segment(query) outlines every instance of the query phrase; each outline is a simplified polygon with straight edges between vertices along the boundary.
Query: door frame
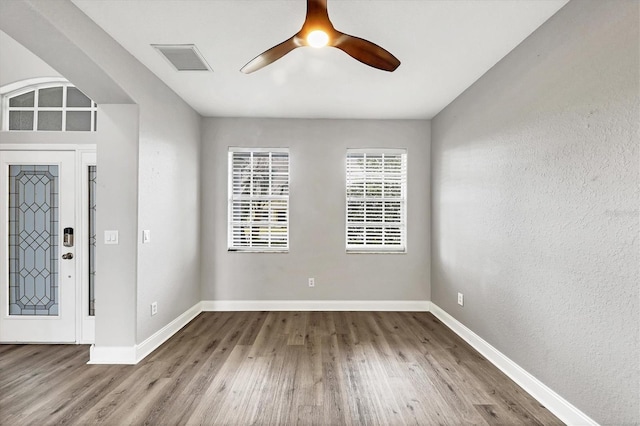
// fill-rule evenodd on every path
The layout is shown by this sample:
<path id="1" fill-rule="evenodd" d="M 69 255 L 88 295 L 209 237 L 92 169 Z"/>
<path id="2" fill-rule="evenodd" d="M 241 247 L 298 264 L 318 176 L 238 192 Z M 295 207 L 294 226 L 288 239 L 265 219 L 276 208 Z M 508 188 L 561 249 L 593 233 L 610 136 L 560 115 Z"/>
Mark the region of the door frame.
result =
<path id="1" fill-rule="evenodd" d="M 75 228 L 76 254 L 82 253 L 82 262 L 76 262 L 75 269 L 76 278 L 75 283 L 76 304 L 75 311 L 75 344 L 92 344 L 95 340 L 95 317 L 88 317 L 88 236 L 86 230 L 88 226 L 88 201 L 88 187 L 87 170 L 89 165 L 96 165 L 97 144 L 0 144 L 0 151 L 71 151 L 75 153 L 75 179 L 76 197 L 74 209 L 75 217 Z"/>
<path id="2" fill-rule="evenodd" d="M 88 211 L 89 197 L 88 166 L 96 165 L 96 150 L 89 150 L 84 148 L 76 150 L 76 171 L 77 175 L 76 180 L 79 184 L 80 195 L 76 200 L 76 215 L 79 225 L 78 241 L 82 241 L 79 250 L 82 253 L 81 262 L 76 262 L 76 276 L 81 278 L 76 283 L 76 299 L 80 301 L 76 303 L 77 313 L 76 317 L 78 334 L 76 338 L 78 344 L 93 344 L 95 341 L 95 316 L 89 316 L 88 312 L 89 308 L 89 250 L 88 235 L 87 231 L 89 227 L 89 209 Z"/>

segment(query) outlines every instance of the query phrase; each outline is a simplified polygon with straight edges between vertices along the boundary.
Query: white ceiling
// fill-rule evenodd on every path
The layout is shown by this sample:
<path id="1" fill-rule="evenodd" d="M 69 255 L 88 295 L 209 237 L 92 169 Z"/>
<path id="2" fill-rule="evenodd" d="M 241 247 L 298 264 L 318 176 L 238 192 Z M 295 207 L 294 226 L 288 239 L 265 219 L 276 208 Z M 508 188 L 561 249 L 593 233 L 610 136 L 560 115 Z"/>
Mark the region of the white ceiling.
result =
<path id="1" fill-rule="evenodd" d="M 370 40 L 393 53 L 402 63 L 395 72 L 389 73 L 365 66 L 337 49 L 299 48 L 273 64 L 250 75 L 243 74 L 238 70 L 256 55 L 293 35 L 302 25 L 306 8 L 305 0 L 127 0 L 72 0 L 76 5 L 203 116 L 333 118 L 432 118 L 565 4 L 569 0 L 328 0 L 329 17 L 338 30 Z M 177 72 L 150 44 L 195 44 L 215 72 Z"/>

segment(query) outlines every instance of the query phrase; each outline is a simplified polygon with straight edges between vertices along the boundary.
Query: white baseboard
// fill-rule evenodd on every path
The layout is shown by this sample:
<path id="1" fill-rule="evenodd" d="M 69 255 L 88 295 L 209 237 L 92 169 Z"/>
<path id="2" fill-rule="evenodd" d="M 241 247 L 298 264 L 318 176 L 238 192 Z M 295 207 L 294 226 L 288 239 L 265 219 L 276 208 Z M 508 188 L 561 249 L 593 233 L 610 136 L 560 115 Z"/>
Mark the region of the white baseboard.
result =
<path id="1" fill-rule="evenodd" d="M 199 302 L 163 328 L 138 345 L 113 347 L 109 346 L 91 346 L 89 364 L 136 364 L 146 357 L 203 311 L 424 311 L 429 311 L 430 301 L 325 301 L 309 300 L 305 301 L 287 300 L 229 300 L 227 301 L 203 301 Z"/>
<path id="2" fill-rule="evenodd" d="M 136 346 L 136 363 L 138 363 L 190 322 L 198 315 L 202 312 L 202 302 L 199 302 L 154 334 L 141 343 Z"/>
<path id="3" fill-rule="evenodd" d="M 92 345 L 90 348 L 90 359 L 88 364 L 136 364 L 146 357 L 162 344 L 196 317 L 202 311 L 201 302 L 199 302 L 154 334 L 138 345 L 118 347 Z"/>
<path id="4" fill-rule="evenodd" d="M 136 364 L 136 355 L 135 346 L 100 346 L 90 345 L 90 359 L 87 364 Z"/>
<path id="5" fill-rule="evenodd" d="M 479 352 L 488 360 L 515 382 L 562 421 L 569 425 L 581 425 L 598 426 L 596 422 L 578 409 L 521 367 L 453 317 L 431 301 L 430 307 L 431 313 Z"/>
<path id="6" fill-rule="evenodd" d="M 405 311 L 424 312 L 429 311 L 430 302 L 425 300 L 417 301 L 398 300 L 400 301 L 364 300 L 209 300 L 201 302 L 203 311 Z"/>

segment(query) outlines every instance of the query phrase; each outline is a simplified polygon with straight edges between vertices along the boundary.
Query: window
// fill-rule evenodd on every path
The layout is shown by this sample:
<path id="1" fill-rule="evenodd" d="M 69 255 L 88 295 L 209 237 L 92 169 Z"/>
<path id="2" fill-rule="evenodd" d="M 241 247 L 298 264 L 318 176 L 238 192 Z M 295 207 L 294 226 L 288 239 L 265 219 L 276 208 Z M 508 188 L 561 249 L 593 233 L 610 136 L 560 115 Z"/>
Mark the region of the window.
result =
<path id="1" fill-rule="evenodd" d="M 289 215 L 289 149 L 229 148 L 229 206 L 228 247 L 230 251 L 288 251 L 289 243 L 288 233 Z"/>
<path id="2" fill-rule="evenodd" d="M 97 122 L 97 105 L 77 88 L 67 83 L 49 83 L 28 86 L 13 91 L 5 95 L 2 100 L 3 111 L 2 130 L 19 131 L 95 131 Z"/>
<path id="3" fill-rule="evenodd" d="M 406 252 L 406 212 L 407 158 L 406 150 L 388 149 L 348 149 L 347 153 L 346 170 L 346 252 Z"/>
<path id="4" fill-rule="evenodd" d="M 88 245 L 88 316 L 95 316 L 95 289 L 96 267 L 96 254 L 97 238 L 96 221 L 97 207 L 96 203 L 97 195 L 97 165 L 87 165 L 87 193 L 89 202 L 87 207 L 88 213 L 87 223 Z"/>

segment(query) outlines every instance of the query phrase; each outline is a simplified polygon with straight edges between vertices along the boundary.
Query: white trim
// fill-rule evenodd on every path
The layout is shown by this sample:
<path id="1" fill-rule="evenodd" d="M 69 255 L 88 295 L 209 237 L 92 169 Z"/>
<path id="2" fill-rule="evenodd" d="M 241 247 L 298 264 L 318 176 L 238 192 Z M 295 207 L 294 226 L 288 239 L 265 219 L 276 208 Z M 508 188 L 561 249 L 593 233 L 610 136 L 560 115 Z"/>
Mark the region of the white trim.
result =
<path id="1" fill-rule="evenodd" d="M 137 364 L 190 322 L 198 315 L 202 312 L 202 302 L 199 302 L 141 343 L 137 345 L 112 347 L 110 346 L 98 346 L 92 345 L 90 348 L 90 359 L 87 364 L 128 364 L 132 365 Z"/>
<path id="2" fill-rule="evenodd" d="M 563 398 L 543 383 L 506 356 L 431 301 L 431 312 L 443 323 L 480 353 L 488 360 L 562 421 L 570 425 L 599 425 L 595 421 Z"/>
<path id="3" fill-rule="evenodd" d="M 0 144 L 0 151 L 11 151 L 15 150 L 22 151 L 31 151 L 33 150 L 38 151 L 97 151 L 97 144 Z"/>
<path id="4" fill-rule="evenodd" d="M 131 346 L 119 346 L 115 347 L 91 345 L 90 350 L 90 359 L 87 364 L 137 364 L 190 322 L 203 311 L 398 311 L 425 312 L 429 311 L 430 302 L 425 300 L 421 301 L 360 301 L 282 300 L 230 300 L 226 301 L 203 301 L 199 302 L 140 344 Z"/>
<path id="5" fill-rule="evenodd" d="M 407 254 L 406 246 L 402 249 L 387 249 L 380 247 L 373 248 L 368 249 L 363 248 L 353 249 L 347 249 L 346 252 L 348 254 Z"/>
<path id="6" fill-rule="evenodd" d="M 136 344 L 135 353 L 136 364 L 150 354 L 181 329 L 194 319 L 198 315 L 202 312 L 202 302 L 198 302 L 192 307 L 141 343 L 137 345 Z"/>
<path id="7" fill-rule="evenodd" d="M 269 149 L 263 148 L 243 148 L 229 147 L 228 154 L 228 171 L 227 177 L 228 183 L 227 218 L 227 248 L 229 252 L 246 251 L 257 253 L 265 253 L 269 252 L 288 253 L 290 238 L 289 230 L 290 208 L 290 181 L 291 177 L 290 168 L 290 153 L 288 148 Z M 268 177 L 269 195 L 260 196 L 254 194 L 254 177 L 255 173 L 254 162 L 255 154 L 269 154 L 269 170 Z M 236 163 L 235 158 L 237 153 L 249 154 L 250 163 L 248 169 L 250 186 L 248 194 L 236 194 L 234 186 L 234 179 L 240 170 L 235 168 Z M 239 230 L 247 226 L 258 226 L 262 229 L 266 228 L 268 233 L 267 245 L 261 246 L 253 242 L 253 230 L 247 247 L 236 240 Z M 260 200 L 269 202 L 265 212 L 269 221 L 264 221 L 249 215 L 240 214 L 240 219 L 234 217 L 234 206 L 246 203 L 253 209 L 253 203 Z M 280 179 L 286 176 L 287 190 L 286 195 L 272 195 L 274 178 Z M 286 155 L 286 174 L 273 172 L 274 153 L 277 157 Z M 270 203 L 274 201 L 285 204 L 285 221 L 279 221 L 280 215 L 274 220 L 273 216 L 280 211 Z M 282 246 L 282 236 L 272 241 L 272 230 L 284 228 L 285 240 Z"/>
<path id="8" fill-rule="evenodd" d="M 77 269 L 76 276 L 80 283 L 78 290 L 77 296 L 80 303 L 77 303 L 77 330 L 80 330 L 77 339 L 80 344 L 93 344 L 95 341 L 95 316 L 89 316 L 89 243 L 88 235 L 89 222 L 89 210 L 88 206 L 89 196 L 88 167 L 96 165 L 96 149 L 88 149 L 80 148 L 76 151 L 78 164 L 77 166 L 79 195 L 77 199 L 76 253 L 80 253 L 79 259 L 82 261 L 77 262 Z"/>
<path id="9" fill-rule="evenodd" d="M 347 152 L 350 153 L 373 154 L 407 154 L 407 148 L 378 148 L 372 147 L 370 148 L 347 148 Z"/>
<path id="10" fill-rule="evenodd" d="M 25 89 L 25 91 L 29 91 L 27 89 L 34 86 L 38 86 L 47 84 L 64 83 L 71 83 L 66 79 L 62 77 L 39 77 L 37 78 L 33 78 L 10 83 L 0 87 L 0 95 L 4 95 L 21 89 Z"/>
<path id="11" fill-rule="evenodd" d="M 102 346 L 90 345 L 90 359 L 87 364 L 136 364 L 136 350 L 135 346 Z"/>
<path id="12" fill-rule="evenodd" d="M 202 311 L 404 311 L 425 312 L 429 311 L 430 302 L 426 300 L 413 301 L 409 300 L 390 301 L 386 300 L 271 300 L 208 300 L 202 302 Z"/>
<path id="13" fill-rule="evenodd" d="M 255 152 L 265 153 L 272 152 L 285 153 L 289 153 L 289 148 L 287 147 L 272 148 L 266 147 L 244 147 L 228 146 L 228 152 L 250 152 L 248 153 Z"/>
<path id="14" fill-rule="evenodd" d="M 74 179 L 75 195 L 74 200 L 75 204 L 74 208 L 75 218 L 73 225 L 74 233 L 74 241 L 73 241 L 75 261 L 75 275 L 76 283 L 75 287 L 76 299 L 75 314 L 76 332 L 75 344 L 86 343 L 95 343 L 92 341 L 85 341 L 83 337 L 82 310 L 83 301 L 82 300 L 82 289 L 83 285 L 82 272 L 82 264 L 84 260 L 84 246 L 83 248 L 84 235 L 82 223 L 82 205 L 85 200 L 82 191 L 82 154 L 76 150 L 75 153 L 75 174 Z"/>
<path id="15" fill-rule="evenodd" d="M 367 254 L 407 253 L 407 239 L 408 227 L 407 222 L 408 202 L 408 149 L 404 148 L 385 149 L 377 148 L 347 148 L 345 162 L 345 220 L 344 224 L 345 234 L 345 251 L 348 255 L 352 253 Z M 372 172 L 367 170 L 366 160 L 367 156 L 379 156 L 377 155 L 401 156 L 401 166 L 398 174 L 387 173 L 384 169 L 375 173 L 378 177 L 372 182 L 380 182 L 384 188 L 385 180 L 393 175 L 395 179 L 400 177 L 401 196 L 389 198 L 365 195 L 366 183 Z M 366 230 L 372 228 L 400 228 L 400 244 L 386 244 L 384 240 L 377 244 L 364 237 L 362 244 L 349 244 L 349 228 L 362 228 Z M 369 221 L 368 218 L 362 217 L 361 221 L 355 221 L 350 212 L 350 202 L 362 202 L 366 207 L 369 202 L 381 203 L 383 207 L 381 213 L 380 222 Z M 384 206 L 386 201 L 400 202 L 401 218 L 398 222 L 388 222 Z M 353 179 L 364 184 L 362 196 L 349 196 L 349 190 Z M 356 173 L 351 160 L 351 156 L 355 157 L 364 156 L 365 162 L 361 172 Z M 360 180 L 364 174 L 364 181 Z"/>

